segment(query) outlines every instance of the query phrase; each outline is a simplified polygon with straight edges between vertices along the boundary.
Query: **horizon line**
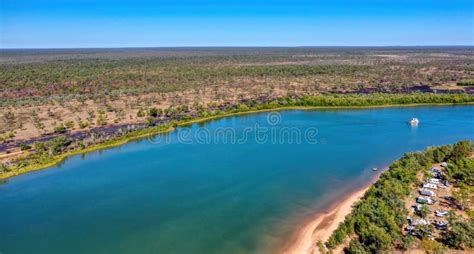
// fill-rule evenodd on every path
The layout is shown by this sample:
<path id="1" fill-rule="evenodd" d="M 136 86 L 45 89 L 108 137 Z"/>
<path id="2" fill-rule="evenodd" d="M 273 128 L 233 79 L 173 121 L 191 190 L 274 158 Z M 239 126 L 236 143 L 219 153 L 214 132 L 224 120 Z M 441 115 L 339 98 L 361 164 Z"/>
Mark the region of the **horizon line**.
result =
<path id="1" fill-rule="evenodd" d="M 398 47 L 398 48 L 421 47 L 474 47 L 474 44 L 470 45 L 456 44 L 448 44 L 434 45 L 428 44 L 430 45 L 323 45 L 301 46 L 247 46 L 241 46 L 237 45 L 231 46 L 207 46 L 203 45 L 195 46 L 192 45 L 188 46 L 131 46 L 117 47 L 113 46 L 107 47 L 0 47 L 0 50 L 41 50 L 80 49 L 159 49 L 174 48 L 178 49 L 195 48 L 393 48 Z"/>

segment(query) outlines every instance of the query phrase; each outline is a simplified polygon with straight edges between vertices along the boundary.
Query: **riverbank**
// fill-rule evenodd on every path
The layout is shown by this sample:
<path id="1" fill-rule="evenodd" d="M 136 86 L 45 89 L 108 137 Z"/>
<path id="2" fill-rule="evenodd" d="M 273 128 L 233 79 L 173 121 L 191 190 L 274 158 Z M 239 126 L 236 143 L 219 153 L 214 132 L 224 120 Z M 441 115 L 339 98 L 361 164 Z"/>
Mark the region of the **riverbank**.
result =
<path id="1" fill-rule="evenodd" d="M 166 128 L 146 129 L 139 132 L 131 133 L 130 135 L 126 135 L 117 139 L 111 140 L 103 143 L 88 147 L 84 149 L 71 151 L 61 154 L 48 161 L 43 163 L 33 164 L 25 167 L 20 170 L 7 172 L 0 174 L 0 180 L 4 180 L 18 175 L 40 170 L 55 166 L 62 162 L 66 159 L 71 156 L 83 154 L 100 150 L 107 149 L 122 145 L 138 139 L 144 138 L 155 135 L 167 133 L 172 131 L 176 128 L 170 127 L 164 127 Z"/>
<path id="2" fill-rule="evenodd" d="M 359 188 L 338 200 L 325 212 L 317 213 L 314 217 L 304 224 L 302 228 L 298 230 L 295 237 L 289 245 L 285 247 L 282 253 L 285 254 L 309 254 L 320 253 L 318 243 L 319 242 L 323 243 L 327 241 L 332 234 L 345 219 L 346 216 L 350 214 L 355 203 L 357 203 L 364 195 L 369 188 L 375 183 L 382 172 L 389 169 L 388 167 L 382 170 L 371 179 L 369 183 L 360 188 Z"/>
<path id="3" fill-rule="evenodd" d="M 267 103 L 245 108 L 233 109 L 218 112 L 214 115 L 202 116 L 185 120 L 173 121 L 164 126 L 152 127 L 128 133 L 124 136 L 117 137 L 102 143 L 97 144 L 81 149 L 68 152 L 43 159 L 39 163 L 31 160 L 27 163 L 29 152 L 26 152 L 22 157 L 18 157 L 20 167 L 14 167 L 12 170 L 0 172 L 0 179 L 4 179 L 21 174 L 46 168 L 53 166 L 61 162 L 69 156 L 85 153 L 121 145 L 133 140 L 171 131 L 176 127 L 187 126 L 196 123 L 200 123 L 221 118 L 241 115 L 272 111 L 291 110 L 314 110 L 359 109 L 394 107 L 442 106 L 453 105 L 474 105 L 474 97 L 466 95 L 417 95 L 379 95 L 365 96 L 345 95 L 329 97 L 329 96 L 301 98 L 299 102 L 291 98 L 281 99 L 281 101 Z M 278 104 L 285 102 L 285 105 Z M 21 166 L 22 163 L 27 165 Z M 162 128 L 166 128 L 165 132 Z"/>
<path id="4" fill-rule="evenodd" d="M 330 252 L 338 252 L 345 247 L 351 253 L 409 252 L 421 249 L 425 252 L 432 253 L 450 252 L 456 250 L 471 251 L 474 245 L 469 239 L 470 231 L 469 227 L 472 223 L 472 204 L 470 200 L 456 195 L 452 192 L 446 193 L 450 188 L 456 188 L 457 193 L 469 192 L 470 184 L 467 179 L 472 179 L 474 164 L 472 157 L 472 141 L 468 139 L 458 142 L 453 145 L 431 146 L 422 151 L 406 153 L 398 160 L 392 163 L 389 171 L 384 172 L 352 210 L 324 244 Z M 423 194 L 418 188 L 428 183 L 439 181 L 434 186 L 434 191 L 442 190 L 443 194 L 437 193 L 429 197 L 418 196 Z M 443 206 L 433 206 L 435 202 L 422 203 L 423 198 L 432 201 L 432 196 L 436 196 L 436 200 Z M 438 215 L 435 211 L 443 211 L 451 213 L 449 220 Z M 411 208 L 417 203 L 420 205 L 419 210 Z M 416 224 L 421 220 L 422 225 Z"/>
<path id="5" fill-rule="evenodd" d="M 217 120 L 222 118 L 260 113 L 289 110 L 336 110 L 359 109 L 361 110 L 368 109 L 404 107 L 408 108 L 411 107 L 421 107 L 428 106 L 432 107 L 451 106 L 470 106 L 474 105 L 474 101 L 472 102 L 450 103 L 421 103 L 399 104 L 366 105 L 354 106 L 283 106 L 253 109 L 242 111 L 236 111 L 221 113 L 213 116 L 201 117 L 194 119 L 182 121 L 175 123 L 175 127 L 182 127 L 191 125 L 197 123 L 203 123 L 208 121 Z M 28 140 L 22 140 L 9 145 L 12 146 L 18 146 L 21 144 L 26 144 L 34 142 L 45 142 L 43 141 L 34 141 L 37 139 L 35 138 Z M 72 134 L 85 134 L 91 131 L 95 131 L 95 128 L 88 131 L 84 131 L 72 132 Z M 104 130 L 117 127 L 115 124 L 101 128 Z M 1 154 L 5 157 L 9 156 L 19 152 L 18 150 L 17 152 Z M 4 149 L 8 150 L 8 146 L 5 148 L 0 145 L 0 154 Z M 160 132 L 153 132 L 146 135 L 151 135 L 160 134 Z M 53 138 L 58 137 L 58 135 L 50 137 Z M 69 134 L 61 134 L 66 136 Z"/>

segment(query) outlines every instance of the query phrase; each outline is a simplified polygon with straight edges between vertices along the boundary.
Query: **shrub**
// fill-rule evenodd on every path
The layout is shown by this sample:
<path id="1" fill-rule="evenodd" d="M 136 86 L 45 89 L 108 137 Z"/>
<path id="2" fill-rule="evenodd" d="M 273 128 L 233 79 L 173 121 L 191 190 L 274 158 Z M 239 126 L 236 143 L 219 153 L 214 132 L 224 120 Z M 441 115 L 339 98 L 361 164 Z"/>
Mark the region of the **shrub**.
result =
<path id="1" fill-rule="evenodd" d="M 429 207 L 426 205 L 422 205 L 420 212 L 419 212 L 421 217 L 426 218 L 430 213 L 431 212 Z"/>
<path id="2" fill-rule="evenodd" d="M 457 221 L 453 222 L 444 238 L 444 243 L 448 246 L 457 249 L 474 248 L 474 220 L 472 217 L 469 221 L 465 222 L 461 222 Z"/>
<path id="3" fill-rule="evenodd" d="M 31 146 L 27 144 L 23 143 L 21 144 L 20 145 L 20 150 L 23 151 L 31 149 Z"/>
<path id="4" fill-rule="evenodd" d="M 66 131 L 66 127 L 62 124 L 59 125 L 55 127 L 54 128 L 54 132 L 59 134 L 67 132 Z"/>
<path id="5" fill-rule="evenodd" d="M 137 117 L 139 117 L 140 118 L 145 116 L 145 113 L 143 109 L 141 108 L 140 108 L 137 113 Z"/>
<path id="6" fill-rule="evenodd" d="M 474 79 L 469 79 L 467 80 L 462 80 L 457 82 L 457 85 L 460 86 L 474 86 Z"/>
<path id="7" fill-rule="evenodd" d="M 156 108 L 150 108 L 148 112 L 148 115 L 153 117 L 157 117 L 158 115 L 158 109 Z"/>
<path id="8" fill-rule="evenodd" d="M 467 157 L 471 155 L 472 151 L 472 142 L 470 141 L 462 141 L 455 144 L 451 153 L 450 159 L 453 160 L 459 160 L 465 157 Z"/>
<path id="9" fill-rule="evenodd" d="M 146 124 L 150 126 L 154 125 L 155 121 L 155 118 L 151 116 L 148 116 L 146 119 Z"/>
<path id="10" fill-rule="evenodd" d="M 345 253 L 354 254 L 368 254 L 371 253 L 367 250 L 366 250 L 364 245 L 358 241 L 356 240 L 351 240 L 348 248 L 345 249 Z"/>
<path id="11" fill-rule="evenodd" d="M 98 111 L 97 124 L 97 125 L 102 126 L 106 125 L 107 123 L 107 114 L 106 116 L 105 111 Z"/>
<path id="12" fill-rule="evenodd" d="M 442 244 L 436 241 L 427 239 L 426 238 L 421 241 L 421 247 L 426 251 L 429 253 L 443 253 L 443 251 L 445 248 Z"/>
<path id="13" fill-rule="evenodd" d="M 67 121 L 65 124 L 65 126 L 69 129 L 73 129 L 74 127 L 74 122 L 72 121 Z"/>

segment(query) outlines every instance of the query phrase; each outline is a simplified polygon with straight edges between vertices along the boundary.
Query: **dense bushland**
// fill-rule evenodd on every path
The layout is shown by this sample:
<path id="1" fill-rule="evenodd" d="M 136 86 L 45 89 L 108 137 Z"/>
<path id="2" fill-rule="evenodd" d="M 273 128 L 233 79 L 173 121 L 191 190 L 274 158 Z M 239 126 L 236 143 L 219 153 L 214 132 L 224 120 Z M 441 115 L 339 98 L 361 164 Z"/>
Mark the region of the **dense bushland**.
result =
<path id="1" fill-rule="evenodd" d="M 159 93 L 218 86 L 231 88 L 257 85 L 266 87 L 281 86 L 290 89 L 293 83 L 299 84 L 303 90 L 318 92 L 353 92 L 366 89 L 378 92 L 407 92 L 411 87 L 421 84 L 432 86 L 454 81 L 467 80 L 472 77 L 472 59 L 469 48 L 310 48 L 253 48 L 199 49 L 190 49 L 68 50 L 27 50 L 23 51 L 7 50 L 2 51 L 2 61 L 0 61 L 0 97 L 12 104 L 19 98 L 36 100 L 40 97 L 51 97 L 78 96 L 102 94 L 141 94 L 153 92 Z M 442 58 L 436 56 L 440 52 L 447 54 Z"/>
<path id="2" fill-rule="evenodd" d="M 459 190 L 455 197 L 460 202 L 464 203 L 470 218 L 465 220 L 455 216 L 450 218 L 451 225 L 448 232 L 439 241 L 439 247 L 443 244 L 448 247 L 459 249 L 474 247 L 474 217 L 469 208 L 472 204 L 474 192 L 473 186 L 474 168 L 474 160 L 470 157 L 472 152 L 472 141 L 463 141 L 453 145 L 433 147 L 421 152 L 407 153 L 399 160 L 390 165 L 390 169 L 382 174 L 380 178 L 366 193 L 363 198 L 355 207 L 352 212 L 331 236 L 326 245 L 329 249 L 333 249 L 350 236 L 350 245 L 345 249 L 345 253 L 378 253 L 392 249 L 405 250 L 409 248 L 414 241 L 414 237 L 402 231 L 407 224 L 408 211 L 403 201 L 418 184 L 417 173 L 427 169 L 434 163 L 447 161 L 449 165 L 447 169 L 449 179 L 454 182 Z M 421 242 L 431 244 L 435 241 L 428 241 L 425 235 Z"/>

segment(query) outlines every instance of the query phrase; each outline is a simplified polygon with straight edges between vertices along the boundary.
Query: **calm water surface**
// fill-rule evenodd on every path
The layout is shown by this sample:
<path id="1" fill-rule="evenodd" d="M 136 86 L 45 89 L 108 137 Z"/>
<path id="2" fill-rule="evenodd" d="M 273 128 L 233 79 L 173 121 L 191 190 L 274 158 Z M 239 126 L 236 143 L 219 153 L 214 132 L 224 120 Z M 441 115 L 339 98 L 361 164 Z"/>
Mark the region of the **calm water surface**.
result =
<path id="1" fill-rule="evenodd" d="M 136 141 L 120 147 L 69 158 L 62 165 L 43 171 L 23 175 L 10 179 L 0 186 L 0 250 L 2 254 L 77 253 L 274 253 L 294 231 L 307 216 L 326 206 L 348 191 L 364 183 L 373 176 L 372 167 L 383 167 L 406 152 L 422 149 L 427 146 L 450 143 L 464 139 L 474 139 L 474 106 L 469 106 L 441 107 L 392 108 L 382 109 L 306 111 L 282 111 L 276 122 L 268 121 L 268 113 L 226 118 L 182 129 L 178 132 L 148 140 Z M 268 141 L 264 143 L 246 130 L 257 127 L 272 130 L 279 136 L 283 128 L 296 127 L 303 133 L 310 128 L 318 130 L 315 145 L 302 140 L 301 144 Z M 206 145 L 196 141 L 204 126 L 211 135 L 223 128 L 235 130 L 237 140 L 247 136 L 246 144 L 236 144 L 224 139 Z M 411 128 L 405 122 L 416 115 L 421 121 L 419 128 Z M 186 134 L 183 144 L 182 133 Z"/>

